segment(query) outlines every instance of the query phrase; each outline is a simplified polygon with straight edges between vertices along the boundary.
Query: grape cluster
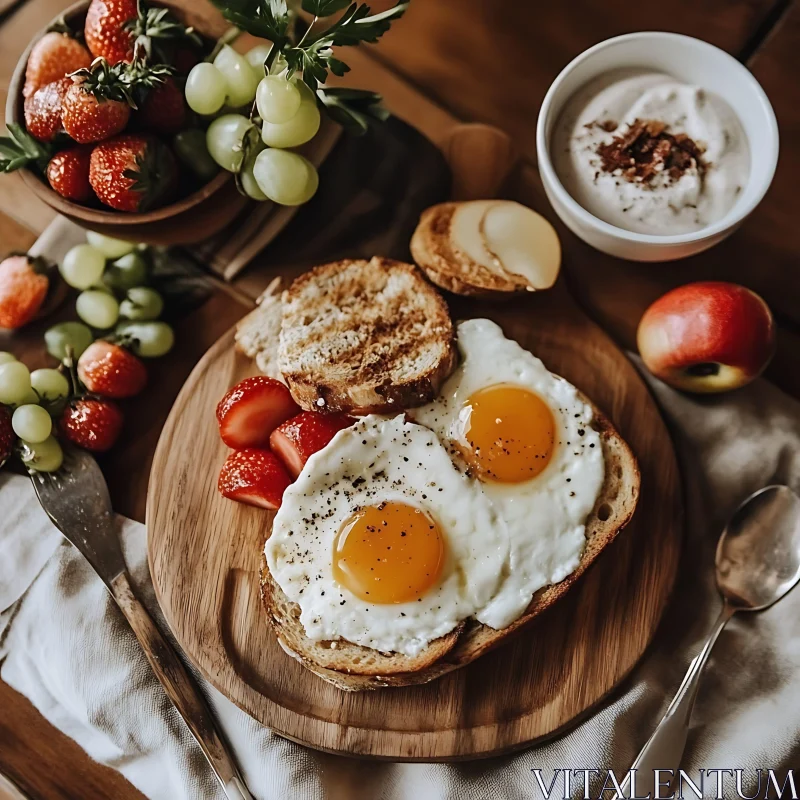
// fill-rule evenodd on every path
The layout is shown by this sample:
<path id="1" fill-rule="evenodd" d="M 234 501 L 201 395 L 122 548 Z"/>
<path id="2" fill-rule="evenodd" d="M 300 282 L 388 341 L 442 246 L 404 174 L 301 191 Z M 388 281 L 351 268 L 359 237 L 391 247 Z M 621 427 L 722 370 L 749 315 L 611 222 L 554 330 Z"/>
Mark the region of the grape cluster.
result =
<path id="1" fill-rule="evenodd" d="M 94 339 L 93 329 L 106 336 L 111 331 L 128 345 L 136 355 L 148 358 L 163 356 L 173 347 L 174 333 L 168 323 L 158 320 L 164 308 L 163 298 L 156 290 L 146 285 L 148 278 L 148 266 L 142 247 L 129 242 L 114 239 L 92 232 L 87 232 L 88 243 L 77 245 L 68 251 L 59 268 L 64 281 L 72 287 L 81 291 L 76 302 L 76 311 L 83 324 L 76 322 L 61 323 L 48 330 L 45 336 L 48 352 L 61 361 L 65 359 L 67 346 L 72 348 L 73 358 L 77 359 Z"/>
<path id="2" fill-rule="evenodd" d="M 10 353 L 0 351 L 0 404 L 10 407 L 12 432 L 20 439 L 19 454 L 24 464 L 30 469 L 42 472 L 56 471 L 62 464 L 63 454 L 60 444 L 53 434 L 53 416 L 63 411 L 70 393 L 70 385 L 64 375 L 56 369 L 39 369 L 31 372 Z"/>
<path id="3" fill-rule="evenodd" d="M 59 267 L 63 280 L 79 292 L 75 309 L 81 321 L 62 322 L 47 329 L 44 339 L 48 353 L 62 364 L 60 369 L 46 368 L 32 371 L 8 352 L 0 351 L 0 429 L 10 416 L 10 431 L 0 430 L 0 465 L 10 453 L 4 451 L 5 433 L 19 439 L 16 451 L 30 471 L 51 472 L 60 469 L 64 454 L 55 433 L 58 419 L 69 440 L 101 452 L 119 431 L 110 432 L 108 424 L 98 435 L 97 423 L 83 409 L 76 415 L 76 404 L 83 404 L 93 414 L 122 415 L 109 401 L 102 398 L 91 399 L 72 368 L 84 352 L 93 345 L 97 336 L 120 343 L 138 357 L 149 358 L 164 356 L 174 345 L 174 332 L 167 323 L 158 319 L 164 308 L 163 297 L 148 285 L 149 268 L 145 249 L 138 245 L 88 232 L 87 243 L 77 245 L 68 251 Z M 69 431 L 63 424 L 69 416 Z"/>
<path id="4" fill-rule="evenodd" d="M 316 168 L 306 158 L 290 150 L 311 140 L 320 129 L 321 117 L 315 94 L 299 77 L 288 77 L 285 63 L 277 59 L 270 73 L 266 75 L 264 64 L 270 49 L 268 45 L 258 45 L 243 56 L 225 44 L 211 63 L 200 63 L 190 71 L 185 88 L 186 101 L 192 110 L 204 116 L 216 115 L 206 131 L 206 148 L 214 162 L 227 171 L 238 174 L 241 187 L 248 196 L 259 201 L 270 200 L 281 205 L 294 206 L 307 202 L 317 191 L 319 180 Z M 248 112 L 255 101 L 256 117 Z M 247 116 L 235 110 L 249 107 Z"/>

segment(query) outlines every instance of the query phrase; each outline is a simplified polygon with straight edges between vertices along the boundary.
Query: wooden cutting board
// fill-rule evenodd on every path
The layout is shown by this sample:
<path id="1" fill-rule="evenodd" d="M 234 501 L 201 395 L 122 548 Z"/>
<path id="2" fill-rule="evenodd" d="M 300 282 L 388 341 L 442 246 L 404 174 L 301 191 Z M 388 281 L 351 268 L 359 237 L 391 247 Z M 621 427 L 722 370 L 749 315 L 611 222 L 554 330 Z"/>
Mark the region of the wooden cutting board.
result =
<path id="1" fill-rule="evenodd" d="M 149 487 L 147 518 L 150 565 L 158 600 L 181 646 L 209 681 L 241 708 L 284 737 L 327 751 L 396 760 L 453 760 L 493 755 L 554 736 L 582 718 L 623 680 L 650 643 L 675 580 L 682 535 L 679 477 L 672 445 L 652 398 L 632 365 L 599 328 L 585 318 L 560 283 L 555 289 L 502 304 L 459 299 L 452 304 L 455 318 L 486 316 L 498 322 L 509 335 L 592 398 L 610 416 L 637 455 L 642 471 L 642 495 L 634 519 L 570 593 L 514 640 L 463 669 L 424 686 L 345 694 L 313 675 L 282 651 L 269 629 L 259 596 L 259 560 L 273 515 L 223 499 L 216 490 L 217 473 L 228 452 L 218 436 L 214 413 L 216 403 L 231 385 L 256 372 L 250 360 L 235 351 L 232 330 L 208 352 L 189 377 L 165 425 L 155 457 Z"/>

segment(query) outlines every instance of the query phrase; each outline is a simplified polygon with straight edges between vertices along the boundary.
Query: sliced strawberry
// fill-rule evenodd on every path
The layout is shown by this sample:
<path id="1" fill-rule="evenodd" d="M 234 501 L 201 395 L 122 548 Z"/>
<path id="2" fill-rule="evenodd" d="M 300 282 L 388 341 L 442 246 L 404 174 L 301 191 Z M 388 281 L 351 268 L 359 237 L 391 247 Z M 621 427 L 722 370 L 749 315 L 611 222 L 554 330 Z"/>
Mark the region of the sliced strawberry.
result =
<path id="1" fill-rule="evenodd" d="M 281 461 L 268 449 L 248 448 L 228 455 L 219 475 L 218 488 L 221 494 L 227 498 L 243 503 L 272 510 L 279 508 L 285 490 L 291 483 L 291 479 Z"/>
<path id="2" fill-rule="evenodd" d="M 239 450 L 250 447 L 268 447 L 271 432 L 279 425 L 301 411 L 292 398 L 288 388 L 281 382 L 265 376 L 258 376 L 243 380 L 229 391 L 218 404 L 216 412 L 221 438 L 229 447 Z"/>
<path id="3" fill-rule="evenodd" d="M 271 448 L 283 461 L 292 477 L 296 478 L 302 470 L 309 457 L 328 445 L 337 432 L 352 425 L 356 420 L 345 414 L 322 414 L 311 412 L 303 412 L 283 423 L 272 432 L 269 440 Z"/>

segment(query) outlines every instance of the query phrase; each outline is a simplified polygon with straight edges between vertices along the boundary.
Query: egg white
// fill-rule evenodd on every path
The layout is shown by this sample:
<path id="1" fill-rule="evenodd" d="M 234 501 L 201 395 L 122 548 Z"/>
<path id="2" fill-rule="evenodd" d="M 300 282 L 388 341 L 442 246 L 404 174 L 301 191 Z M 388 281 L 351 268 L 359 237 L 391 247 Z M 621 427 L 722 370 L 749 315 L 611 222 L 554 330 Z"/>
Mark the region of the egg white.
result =
<path id="1" fill-rule="evenodd" d="M 286 491 L 264 551 L 270 572 L 287 597 L 301 607 L 300 620 L 308 637 L 315 641 L 342 639 L 381 651 L 414 656 L 433 640 L 450 632 L 463 620 L 485 607 L 496 595 L 502 575 L 508 571 L 509 547 L 507 530 L 479 485 L 456 469 L 447 452 L 432 431 L 407 421 L 403 415 L 387 418 L 372 415 L 339 432 L 327 447 L 310 457 L 298 479 Z M 417 600 L 398 604 L 369 604 L 339 584 L 333 576 L 333 549 L 340 526 L 360 507 L 374 506 L 384 501 L 401 501 L 426 511 L 437 522 L 446 542 L 446 559 L 438 585 Z"/>
<path id="2" fill-rule="evenodd" d="M 591 407 L 581 400 L 575 387 L 562 378 L 549 372 L 540 360 L 506 337 L 495 323 L 485 319 L 473 319 L 458 324 L 458 342 L 462 360 L 436 400 L 408 413 L 415 421 L 431 429 L 449 449 L 454 462 L 464 471 L 467 467 L 452 443 L 461 435 L 459 414 L 466 400 L 480 389 L 499 384 L 511 384 L 529 389 L 546 401 L 556 421 L 556 438 L 554 452 L 546 468 L 536 477 L 526 482 L 510 484 L 483 482 L 481 486 L 507 528 L 511 547 L 509 568 L 493 598 L 474 614 L 478 620 L 496 629 L 504 628 L 524 613 L 536 591 L 545 586 L 561 581 L 578 567 L 585 544 L 585 521 L 595 504 L 603 483 L 605 470 L 600 437 L 591 426 L 593 415 Z"/>

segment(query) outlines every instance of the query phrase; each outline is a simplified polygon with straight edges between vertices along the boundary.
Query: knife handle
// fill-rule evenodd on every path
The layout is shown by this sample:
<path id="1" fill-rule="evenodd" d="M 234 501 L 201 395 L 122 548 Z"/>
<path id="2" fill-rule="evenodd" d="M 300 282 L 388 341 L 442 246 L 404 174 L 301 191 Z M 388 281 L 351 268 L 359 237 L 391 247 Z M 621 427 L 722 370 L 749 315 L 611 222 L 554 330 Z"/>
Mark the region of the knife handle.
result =
<path id="1" fill-rule="evenodd" d="M 142 604 L 133 593 L 127 572 L 122 572 L 110 583 L 110 590 L 120 609 L 128 621 L 150 664 L 170 700 L 184 720 L 212 768 L 229 800 L 253 800 L 235 763 L 215 725 L 210 711 L 193 679 L 166 638 L 162 634 Z"/>

